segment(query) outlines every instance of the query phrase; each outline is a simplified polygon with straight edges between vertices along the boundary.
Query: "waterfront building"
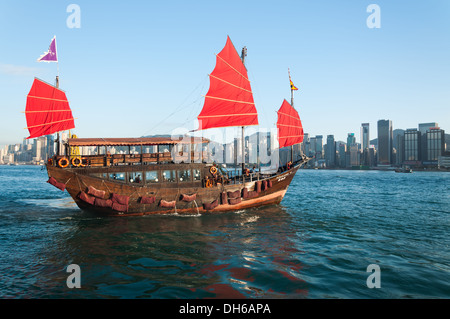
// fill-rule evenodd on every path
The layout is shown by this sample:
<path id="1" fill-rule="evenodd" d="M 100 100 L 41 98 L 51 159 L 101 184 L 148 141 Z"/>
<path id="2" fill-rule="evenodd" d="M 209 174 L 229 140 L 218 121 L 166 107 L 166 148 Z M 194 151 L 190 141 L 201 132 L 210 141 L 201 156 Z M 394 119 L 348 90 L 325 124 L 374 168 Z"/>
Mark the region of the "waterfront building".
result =
<path id="1" fill-rule="evenodd" d="M 438 161 L 439 157 L 444 155 L 445 149 L 445 134 L 444 130 L 443 130 L 438 127 L 433 127 L 426 131 L 426 156 L 423 160 L 423 165 L 428 167 L 433 166 L 438 166 Z"/>
<path id="2" fill-rule="evenodd" d="M 404 136 L 404 159 L 403 164 L 410 166 L 417 167 L 421 166 L 421 142 L 420 144 L 421 136 L 421 132 L 416 129 L 406 129 Z"/>
<path id="3" fill-rule="evenodd" d="M 311 137 L 310 140 L 310 150 L 309 157 L 315 157 L 316 155 L 316 139 L 315 137 Z"/>
<path id="4" fill-rule="evenodd" d="M 349 148 L 350 160 L 350 165 L 351 167 L 360 165 L 360 157 L 359 144 L 357 143 L 352 143 Z"/>
<path id="5" fill-rule="evenodd" d="M 346 144 L 342 142 L 340 142 L 338 147 L 339 161 L 339 167 L 344 168 L 346 167 L 346 153 L 347 149 L 346 148 Z"/>
<path id="6" fill-rule="evenodd" d="M 434 122 L 429 122 L 431 123 L 419 123 L 418 125 L 418 129 L 421 133 L 421 135 L 425 135 L 429 129 L 430 130 L 432 128 L 439 127 L 438 123 Z"/>
<path id="7" fill-rule="evenodd" d="M 307 156 L 309 155 L 310 141 L 309 133 L 304 133 L 304 138 L 302 144 L 301 142 L 302 148 L 302 153 L 306 155 Z"/>
<path id="8" fill-rule="evenodd" d="M 370 166 L 369 153 L 370 142 L 369 127 L 369 123 L 362 123 L 361 126 L 361 165 L 368 166 Z"/>
<path id="9" fill-rule="evenodd" d="M 401 148 L 401 145 L 398 144 L 399 140 L 399 136 L 404 136 L 404 134 L 405 130 L 401 129 L 394 129 L 393 132 L 393 149 L 397 150 L 396 151 L 396 155 L 395 158 L 393 158 L 392 164 L 394 164 L 398 165 L 399 159 L 400 153 L 403 152 L 400 148 Z"/>
<path id="10" fill-rule="evenodd" d="M 316 159 L 323 159 L 323 136 L 321 135 L 316 135 L 315 140 L 316 144 L 316 148 L 315 152 L 316 156 Z"/>
<path id="11" fill-rule="evenodd" d="M 443 155 L 438 157 L 438 168 L 442 169 L 446 169 L 450 170 L 450 152 L 446 151 Z"/>
<path id="12" fill-rule="evenodd" d="M 326 167 L 335 167 L 336 165 L 336 143 L 334 139 L 334 135 L 329 135 L 327 136 L 326 153 Z"/>
<path id="13" fill-rule="evenodd" d="M 391 120 L 379 120 L 377 124 L 378 124 L 378 152 L 377 150 L 378 158 L 378 165 L 391 165 L 392 163 L 393 154 L 392 150 L 393 146 L 393 129 Z"/>
<path id="14" fill-rule="evenodd" d="M 370 145 L 369 150 L 369 167 L 373 167 L 377 165 L 377 152 L 375 147 L 373 146 L 375 145 Z"/>
<path id="15" fill-rule="evenodd" d="M 356 142 L 355 134 L 353 133 L 348 133 L 347 140 L 347 144 L 348 148 L 351 144 L 357 143 Z"/>
<path id="16" fill-rule="evenodd" d="M 396 145 L 397 151 L 396 156 L 396 160 L 395 164 L 399 166 L 401 166 L 403 163 L 405 159 L 405 146 L 404 141 L 405 141 L 404 137 L 404 132 L 402 129 L 403 133 L 403 134 L 398 134 L 395 139 L 396 141 Z"/>
<path id="17" fill-rule="evenodd" d="M 361 128 L 361 142 L 362 150 L 368 149 L 370 145 L 370 140 L 369 127 L 369 123 L 362 123 Z"/>
<path id="18" fill-rule="evenodd" d="M 427 161 L 427 155 L 428 157 L 427 150 L 427 131 L 431 129 L 432 128 L 439 127 L 438 123 L 436 122 L 430 122 L 428 123 L 419 123 L 418 126 L 418 130 L 420 131 L 421 135 L 421 141 L 420 139 L 421 147 L 421 155 L 422 161 Z"/>

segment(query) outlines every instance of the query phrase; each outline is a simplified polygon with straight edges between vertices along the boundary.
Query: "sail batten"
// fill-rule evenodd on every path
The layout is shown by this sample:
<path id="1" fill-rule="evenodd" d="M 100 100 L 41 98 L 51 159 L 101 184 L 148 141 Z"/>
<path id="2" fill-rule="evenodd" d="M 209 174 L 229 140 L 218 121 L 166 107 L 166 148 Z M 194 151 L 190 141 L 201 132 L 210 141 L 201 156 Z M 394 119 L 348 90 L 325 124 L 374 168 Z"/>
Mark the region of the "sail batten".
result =
<path id="1" fill-rule="evenodd" d="M 73 116 L 65 92 L 37 78 L 35 78 L 27 98 L 25 113 L 26 117 L 27 125 L 30 135 L 28 139 L 51 134 L 62 131 L 69 130 L 75 128 Z"/>
<path id="2" fill-rule="evenodd" d="M 227 37 L 227 41 L 225 46 L 220 53 L 216 54 L 216 64 L 214 69 L 209 76 L 210 82 L 210 86 L 209 90 L 205 96 L 205 101 L 202 110 L 198 116 L 199 124 L 199 130 L 224 127 L 258 125 L 258 116 L 254 101 L 251 87 L 246 68 L 234 47 L 229 37 Z"/>
<path id="3" fill-rule="evenodd" d="M 278 117 L 277 123 L 278 133 L 279 147 L 281 148 L 289 146 L 303 142 L 304 133 L 301 121 L 297 111 L 285 100 L 284 100 L 280 108 L 277 113 Z"/>
<path id="4" fill-rule="evenodd" d="M 250 102 L 244 101 L 234 100 L 217 97 L 211 96 L 205 96 L 206 98 L 210 98 L 220 100 L 231 102 L 238 103 L 249 104 L 253 104 L 253 105 L 255 104 Z"/>
<path id="5" fill-rule="evenodd" d="M 220 115 L 204 116 L 199 116 L 199 118 L 207 118 L 220 117 L 237 116 L 253 116 L 258 114 L 256 113 L 252 113 L 248 114 L 226 114 Z"/>
<path id="6" fill-rule="evenodd" d="M 250 81 L 247 76 L 248 75 L 244 75 L 232 66 L 219 55 L 215 55 L 220 59 L 233 70 L 242 77 L 249 82 L 250 82 Z"/>
<path id="7" fill-rule="evenodd" d="M 252 91 L 250 90 L 248 90 L 242 87 L 240 87 L 224 80 L 215 76 L 214 76 L 210 74 L 209 76 L 214 78 L 220 81 L 222 81 L 222 82 L 234 87 L 247 92 L 252 93 Z"/>

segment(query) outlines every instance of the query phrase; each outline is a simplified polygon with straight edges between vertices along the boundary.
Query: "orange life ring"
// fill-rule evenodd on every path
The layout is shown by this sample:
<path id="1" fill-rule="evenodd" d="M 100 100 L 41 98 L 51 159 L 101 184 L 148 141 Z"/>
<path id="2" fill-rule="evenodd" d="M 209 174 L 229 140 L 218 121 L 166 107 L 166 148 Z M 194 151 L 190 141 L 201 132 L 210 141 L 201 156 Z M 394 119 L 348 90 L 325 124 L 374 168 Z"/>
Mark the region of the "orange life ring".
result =
<path id="1" fill-rule="evenodd" d="M 210 188 L 214 185 L 213 184 L 212 180 L 209 180 L 209 178 L 206 182 L 206 188 Z"/>
<path id="2" fill-rule="evenodd" d="M 81 167 L 85 167 L 88 163 L 87 159 L 84 157 L 82 157 L 81 160 L 80 165 Z"/>
<path id="3" fill-rule="evenodd" d="M 72 160 L 72 164 L 75 168 L 76 167 L 80 166 L 82 161 L 80 157 L 74 157 Z"/>
<path id="4" fill-rule="evenodd" d="M 58 160 L 58 166 L 62 168 L 64 168 L 68 166 L 69 165 L 69 161 L 66 157 L 62 157 L 62 158 Z"/>
<path id="5" fill-rule="evenodd" d="M 249 169 L 245 169 L 244 171 L 246 176 L 249 176 L 250 172 L 250 170 Z"/>
<path id="6" fill-rule="evenodd" d="M 217 168 L 214 166 L 213 165 L 210 169 L 210 173 L 213 175 L 215 175 L 217 172 Z"/>

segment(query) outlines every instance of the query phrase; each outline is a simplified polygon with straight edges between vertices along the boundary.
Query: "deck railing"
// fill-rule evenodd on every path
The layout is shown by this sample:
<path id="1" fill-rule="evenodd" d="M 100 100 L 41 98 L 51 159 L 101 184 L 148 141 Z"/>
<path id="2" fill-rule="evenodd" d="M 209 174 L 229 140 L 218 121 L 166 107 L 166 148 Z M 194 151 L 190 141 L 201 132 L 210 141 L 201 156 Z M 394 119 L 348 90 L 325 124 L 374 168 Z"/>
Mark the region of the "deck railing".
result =
<path id="1" fill-rule="evenodd" d="M 161 152 L 159 153 L 126 154 L 80 155 L 74 155 L 66 156 L 62 155 L 53 157 L 52 160 L 53 165 L 57 166 L 61 166 L 59 161 L 62 159 L 66 159 L 68 163 L 67 167 L 77 168 L 78 167 L 104 167 L 120 165 L 133 165 L 140 164 L 144 165 L 148 164 L 169 162 L 175 162 L 171 152 Z M 189 154 L 185 152 L 181 152 L 176 155 L 175 161 L 176 163 L 189 162 Z M 192 152 L 191 155 L 190 161 L 196 163 L 201 161 L 205 162 L 206 158 L 202 156 L 202 154 L 198 152 Z"/>

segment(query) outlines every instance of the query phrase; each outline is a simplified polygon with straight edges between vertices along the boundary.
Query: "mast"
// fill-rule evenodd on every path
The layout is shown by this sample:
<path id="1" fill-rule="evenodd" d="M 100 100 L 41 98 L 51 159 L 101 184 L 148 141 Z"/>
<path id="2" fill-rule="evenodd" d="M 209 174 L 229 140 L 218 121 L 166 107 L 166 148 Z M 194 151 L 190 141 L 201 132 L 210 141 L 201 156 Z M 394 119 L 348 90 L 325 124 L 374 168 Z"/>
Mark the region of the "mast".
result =
<path id="1" fill-rule="evenodd" d="M 294 97 L 293 90 L 294 92 L 292 85 L 291 86 L 291 106 L 294 107 Z M 294 162 L 294 158 L 293 154 L 294 152 L 293 145 L 291 145 L 291 164 L 295 163 Z"/>
<path id="2" fill-rule="evenodd" d="M 216 55 L 216 65 L 209 77 L 210 81 L 210 87 L 205 97 L 205 101 L 202 110 L 198 116 L 199 124 L 199 130 L 222 127 L 241 127 L 241 146 L 236 145 L 236 157 L 240 147 L 242 150 L 243 159 L 241 168 L 243 173 L 245 167 L 245 139 L 244 130 L 246 126 L 258 125 L 258 116 L 254 101 L 251 87 L 246 68 L 244 63 L 247 50 L 245 46 L 242 50 L 240 55 L 238 51 L 237 52 L 228 35 L 224 48 Z"/>
<path id="3" fill-rule="evenodd" d="M 59 156 L 60 154 L 60 135 L 58 130 L 57 135 L 57 140 L 56 138 L 57 146 L 57 150 L 56 155 Z M 55 82 L 55 87 L 58 88 L 59 88 L 59 77 L 57 74 Z"/>
<path id="4" fill-rule="evenodd" d="M 290 84 L 291 94 L 291 107 L 294 108 L 294 93 L 293 95 L 294 90 L 298 90 L 294 85 L 291 79 L 290 72 L 289 68 L 288 67 L 288 72 Z M 293 156 L 294 151 L 293 144 L 291 146 L 291 164 L 293 164 L 294 160 L 294 154 Z"/>
<path id="5" fill-rule="evenodd" d="M 243 181 L 245 181 L 244 173 L 245 167 L 245 151 L 244 126 L 240 127 L 242 128 L 242 171 Z M 242 49 L 241 55 L 241 59 L 244 66 L 245 68 L 245 58 L 247 55 L 247 48 L 244 46 Z"/>

